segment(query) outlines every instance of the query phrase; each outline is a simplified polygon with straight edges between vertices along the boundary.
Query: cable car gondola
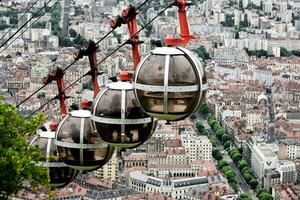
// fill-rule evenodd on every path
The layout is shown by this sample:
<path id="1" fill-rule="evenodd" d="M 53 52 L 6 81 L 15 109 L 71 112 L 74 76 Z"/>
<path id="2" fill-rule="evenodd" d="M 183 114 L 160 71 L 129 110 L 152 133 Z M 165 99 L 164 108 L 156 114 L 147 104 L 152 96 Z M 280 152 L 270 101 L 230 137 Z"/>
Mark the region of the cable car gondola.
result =
<path id="1" fill-rule="evenodd" d="M 193 53 L 186 49 L 181 47 L 160 47 L 155 49 L 140 62 L 136 70 L 133 85 L 135 94 L 142 108 L 151 116 L 161 120 L 174 121 L 184 119 L 197 110 L 204 101 L 207 87 L 206 82 L 206 77 L 203 65 Z"/>
<path id="2" fill-rule="evenodd" d="M 63 187 L 69 183 L 74 180 L 79 173 L 79 171 L 71 168 L 67 166 L 64 162 L 61 161 L 58 155 L 56 148 L 54 144 L 55 132 L 57 126 L 56 122 L 51 122 L 49 127 L 51 131 L 43 131 L 39 132 L 37 136 L 31 141 L 30 145 L 39 147 L 39 148 L 44 156 L 45 156 L 45 160 L 40 161 L 36 162 L 41 166 L 49 168 L 50 186 L 53 188 L 58 188 Z"/>
<path id="3" fill-rule="evenodd" d="M 133 148 L 138 146 L 145 142 L 154 132 L 156 125 L 156 120 L 145 113 L 136 100 L 131 83 L 118 81 L 108 84 L 98 95 L 95 99 L 91 119 L 94 127 L 100 135 L 103 140 L 113 146 L 124 148 Z"/>
<path id="4" fill-rule="evenodd" d="M 62 121 L 58 127 L 56 136 L 55 141 L 59 155 L 63 162 L 72 168 L 79 170 L 88 171 L 92 171 L 97 169 L 101 167 L 107 163 L 111 157 L 115 149 L 109 145 L 102 140 L 99 135 L 92 127 L 90 119 L 91 113 L 89 110 L 85 110 L 81 110 L 71 111 Z M 88 105 L 88 101 L 82 101 L 82 108 L 87 109 Z"/>

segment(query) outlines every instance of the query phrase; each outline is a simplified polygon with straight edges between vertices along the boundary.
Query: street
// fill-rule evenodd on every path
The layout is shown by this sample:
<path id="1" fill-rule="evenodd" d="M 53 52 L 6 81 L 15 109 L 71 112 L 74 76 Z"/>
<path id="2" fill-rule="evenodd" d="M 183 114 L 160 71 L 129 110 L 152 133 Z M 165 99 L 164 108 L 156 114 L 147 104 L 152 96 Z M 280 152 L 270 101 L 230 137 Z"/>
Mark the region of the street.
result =
<path id="1" fill-rule="evenodd" d="M 253 191 L 248 185 L 242 177 L 242 176 L 238 169 L 234 164 L 233 161 L 221 143 L 216 137 L 214 133 L 208 124 L 206 119 L 203 118 L 199 112 L 195 113 L 196 118 L 192 120 L 195 122 L 193 123 L 197 123 L 197 121 L 201 121 L 202 122 L 204 127 L 208 130 L 212 137 L 212 138 L 216 143 L 220 149 L 223 154 L 225 160 L 228 162 L 235 172 L 238 184 L 238 190 L 240 191 L 238 192 L 251 194 L 252 197 L 255 198 L 254 192 Z"/>

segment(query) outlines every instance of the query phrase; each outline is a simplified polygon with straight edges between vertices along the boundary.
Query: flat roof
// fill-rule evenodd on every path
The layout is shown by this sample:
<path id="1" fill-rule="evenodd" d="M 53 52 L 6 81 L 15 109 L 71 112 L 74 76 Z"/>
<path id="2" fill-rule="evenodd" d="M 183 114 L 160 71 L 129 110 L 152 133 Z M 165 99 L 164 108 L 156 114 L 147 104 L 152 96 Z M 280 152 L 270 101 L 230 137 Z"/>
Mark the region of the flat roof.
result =
<path id="1" fill-rule="evenodd" d="M 275 153 L 271 150 L 269 149 L 260 149 L 264 156 L 267 157 L 276 157 Z"/>

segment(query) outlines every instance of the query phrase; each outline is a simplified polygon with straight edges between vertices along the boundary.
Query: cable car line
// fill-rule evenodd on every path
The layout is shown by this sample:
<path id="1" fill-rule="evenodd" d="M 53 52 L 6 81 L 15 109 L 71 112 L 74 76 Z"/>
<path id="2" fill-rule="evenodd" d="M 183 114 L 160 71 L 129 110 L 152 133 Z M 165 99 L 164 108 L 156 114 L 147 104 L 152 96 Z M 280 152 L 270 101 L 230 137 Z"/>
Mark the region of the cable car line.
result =
<path id="1" fill-rule="evenodd" d="M 134 38 L 137 35 L 150 24 L 156 19 L 164 12 L 170 7 L 173 5 L 173 0 L 172 3 L 171 3 L 162 10 L 153 18 L 149 21 L 140 29 L 134 34 L 125 42 L 122 44 L 111 53 L 105 58 L 98 63 L 97 64 L 96 66 L 100 65 L 102 63 L 109 57 L 119 50 L 121 48 L 130 42 L 130 40 Z"/>
<path id="2" fill-rule="evenodd" d="M 29 8 L 21 17 L 17 22 L 16 24 L 18 24 L 19 21 L 28 13 L 29 13 L 30 10 L 36 5 L 39 0 L 36 0 Z M 0 41 L 10 32 L 15 24 L 13 25 L 12 25 L 6 33 L 1 37 Z"/>
<path id="3" fill-rule="evenodd" d="M 40 10 L 25 23 L 13 34 L 2 44 L 1 44 L 0 48 L 1 48 L 10 40 L 19 32 L 34 18 L 37 17 L 38 14 L 45 8 L 46 8 L 46 6 L 53 0 L 49 0 Z M 5 49 L 0 52 L 1 53 L 11 44 L 11 42 Z M 55 5 L 58 1 L 56 3 L 52 5 L 50 9 L 54 7 L 52 6 Z M 45 14 L 45 13 L 40 16 L 39 17 L 38 19 Z M 17 37 L 20 37 L 21 33 L 20 35 Z M 26 31 L 28 29 L 27 27 Z"/>
<path id="4" fill-rule="evenodd" d="M 174 1 L 173 1 L 169 4 L 162 10 L 153 18 L 145 25 L 140 29 L 130 38 L 121 45 L 99 62 L 95 65 L 97 66 L 104 62 L 106 60 L 122 47 L 126 45 L 130 39 L 134 38 L 134 37 L 144 29 L 150 24 L 157 18 L 165 11 L 170 7 L 172 6 Z M 58 97 L 61 94 L 59 94 L 49 100 L 44 104 L 42 105 L 28 116 L 24 119 L 27 119 L 33 115 L 46 105 Z M 90 70 L 88 72 L 83 75 L 73 82 L 62 91 L 63 92 L 64 92 L 68 89 L 73 85 L 79 81 L 84 77 L 89 74 Z"/>
<path id="5" fill-rule="evenodd" d="M 29 99 L 40 91 L 45 87 L 46 87 L 47 84 L 44 84 L 43 86 L 38 89 L 29 96 L 22 101 L 18 104 L 17 105 L 16 107 L 18 107 L 28 100 Z M 116 28 L 117 28 L 119 27 L 114 27 L 99 40 L 95 43 L 98 44 L 111 34 Z M 65 72 L 67 70 L 78 61 L 77 59 L 75 60 L 65 68 L 64 67 L 63 72 Z M 145 0 L 144 2 L 137 7 L 137 11 L 139 9 L 149 1 L 150 0 Z M 7 46 L 5 49 L 0 52 L 1 53 L 7 48 Z M 29 27 L 25 30 L 26 31 Z M 103 62 L 98 63 L 100 64 Z M 52 5 L 51 9 L 53 7 Z M 124 43 L 123 47 L 125 45 Z M 56 4 L 58 1 L 55 3 Z M 21 35 L 23 32 L 20 34 Z M 16 39 L 13 41 L 14 42 Z M 115 53 L 114 51 L 113 53 Z"/>

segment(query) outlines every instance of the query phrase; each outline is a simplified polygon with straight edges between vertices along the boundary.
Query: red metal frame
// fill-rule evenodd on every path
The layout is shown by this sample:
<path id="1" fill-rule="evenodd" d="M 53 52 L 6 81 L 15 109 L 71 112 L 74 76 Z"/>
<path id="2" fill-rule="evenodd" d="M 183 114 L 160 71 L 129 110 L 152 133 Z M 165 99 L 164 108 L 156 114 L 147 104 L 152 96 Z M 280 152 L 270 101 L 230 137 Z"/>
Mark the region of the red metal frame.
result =
<path id="1" fill-rule="evenodd" d="M 134 70 L 137 67 L 140 61 L 140 57 L 139 50 L 138 48 L 139 44 L 143 43 L 143 41 L 140 41 L 137 32 L 138 32 L 137 23 L 136 17 L 139 12 L 134 6 L 130 5 L 128 8 L 123 10 L 122 12 L 122 16 L 118 16 L 113 20 L 110 23 L 111 28 L 115 28 L 120 26 L 123 24 L 127 24 L 130 36 L 131 37 L 132 37 L 128 43 L 131 44 L 132 48 L 132 52 L 134 65 Z"/>
<path id="2" fill-rule="evenodd" d="M 168 46 L 175 46 L 186 45 L 191 39 L 195 39 L 195 36 L 191 35 L 189 31 L 189 28 L 186 15 L 186 7 L 192 4 L 187 1 L 188 0 L 175 0 L 175 1 L 173 4 L 173 5 L 178 7 L 178 14 L 180 25 L 180 31 L 181 33 L 179 38 L 175 38 L 171 36 L 167 36 L 165 39 L 165 44 Z"/>
<path id="3" fill-rule="evenodd" d="M 67 108 L 65 104 L 65 101 L 67 97 L 65 94 L 64 89 L 65 89 L 64 80 L 64 73 L 62 69 L 58 67 L 53 71 L 48 75 L 49 76 L 43 78 L 43 82 L 44 84 L 48 84 L 52 82 L 52 81 L 56 81 L 57 82 L 57 86 L 58 88 L 59 94 L 57 98 L 58 99 L 60 100 L 60 104 L 61 112 L 62 116 L 66 116 L 67 114 Z"/>
<path id="4" fill-rule="evenodd" d="M 97 79 L 97 77 L 99 74 L 97 66 L 97 56 L 96 52 L 99 46 L 98 44 L 91 40 L 89 40 L 89 42 L 83 48 L 78 50 L 76 57 L 75 55 L 75 60 L 79 60 L 80 59 L 84 57 L 82 56 L 88 56 L 90 65 L 90 70 L 89 74 L 92 78 L 92 82 L 94 91 L 94 96 L 96 96 L 99 92 L 99 85 Z"/>

